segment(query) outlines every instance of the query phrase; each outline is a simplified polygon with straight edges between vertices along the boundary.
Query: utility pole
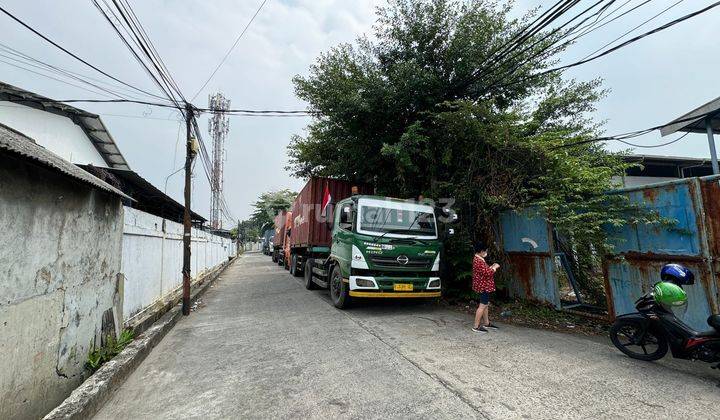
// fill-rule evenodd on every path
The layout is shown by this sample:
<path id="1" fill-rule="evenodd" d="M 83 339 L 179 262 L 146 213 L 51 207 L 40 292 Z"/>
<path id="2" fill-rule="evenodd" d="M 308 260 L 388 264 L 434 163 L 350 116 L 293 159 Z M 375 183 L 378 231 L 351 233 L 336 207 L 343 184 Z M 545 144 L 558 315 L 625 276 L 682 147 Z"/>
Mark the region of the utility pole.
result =
<path id="1" fill-rule="evenodd" d="M 239 256 L 240 254 L 240 231 L 241 223 L 239 219 L 238 220 L 237 231 L 236 238 L 237 248 L 236 252 L 236 256 Z"/>
<path id="2" fill-rule="evenodd" d="M 182 311 L 183 315 L 190 315 L 190 295 L 191 261 L 191 172 L 192 162 L 196 153 L 191 134 L 191 126 L 193 119 L 193 109 L 191 104 L 186 103 L 186 128 L 187 132 L 186 147 L 185 174 L 184 203 L 183 255 L 183 270 L 182 268 L 183 280 Z"/>

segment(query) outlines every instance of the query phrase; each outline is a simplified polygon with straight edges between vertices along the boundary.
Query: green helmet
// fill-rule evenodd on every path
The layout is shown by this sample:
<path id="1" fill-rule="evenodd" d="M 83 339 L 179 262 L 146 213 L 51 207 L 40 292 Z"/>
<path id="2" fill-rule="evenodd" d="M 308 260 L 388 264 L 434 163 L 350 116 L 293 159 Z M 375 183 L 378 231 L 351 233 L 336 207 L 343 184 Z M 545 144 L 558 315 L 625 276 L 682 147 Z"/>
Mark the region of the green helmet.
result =
<path id="1" fill-rule="evenodd" d="M 687 293 L 679 286 L 670 282 L 659 282 L 655 284 L 653 292 L 655 300 L 660 304 L 670 306 L 683 306 L 687 301 Z"/>

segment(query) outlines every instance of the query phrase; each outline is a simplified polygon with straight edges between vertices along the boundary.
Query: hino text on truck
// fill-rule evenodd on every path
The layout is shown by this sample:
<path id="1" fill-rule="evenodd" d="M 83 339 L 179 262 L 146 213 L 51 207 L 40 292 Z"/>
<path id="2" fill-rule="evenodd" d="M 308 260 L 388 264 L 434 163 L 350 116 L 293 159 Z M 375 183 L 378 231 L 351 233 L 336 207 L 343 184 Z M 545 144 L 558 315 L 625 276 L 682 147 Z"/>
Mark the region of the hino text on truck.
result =
<path id="1" fill-rule="evenodd" d="M 376 196 L 369 185 L 352 185 L 345 181 L 313 177 L 299 193 L 290 210 L 287 224 L 280 230 L 284 230 L 285 265 L 294 276 L 303 276 L 306 289 L 328 288 L 334 305 L 339 308 L 346 308 L 353 298 L 426 298 L 439 297 L 441 293 L 440 262 L 441 232 L 438 223 L 438 214 L 453 217 L 448 210 L 442 211 L 431 205 L 413 200 L 405 200 Z"/>

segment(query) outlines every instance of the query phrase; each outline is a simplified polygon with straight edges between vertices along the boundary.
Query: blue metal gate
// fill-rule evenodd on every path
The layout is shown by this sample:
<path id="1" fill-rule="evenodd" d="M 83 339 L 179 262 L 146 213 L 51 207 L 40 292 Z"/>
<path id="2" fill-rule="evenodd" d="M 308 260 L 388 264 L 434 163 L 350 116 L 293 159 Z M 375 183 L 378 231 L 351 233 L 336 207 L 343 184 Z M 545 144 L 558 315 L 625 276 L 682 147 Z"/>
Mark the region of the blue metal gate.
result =
<path id="1" fill-rule="evenodd" d="M 508 256 L 510 263 L 510 270 L 513 281 L 509 284 L 509 291 L 512 296 L 549 303 L 560 309 L 560 300 L 556 272 L 552 228 L 548 222 L 538 213 L 537 209 L 528 209 L 517 212 L 513 211 L 503 213 L 500 218 L 501 238 L 504 250 Z"/>

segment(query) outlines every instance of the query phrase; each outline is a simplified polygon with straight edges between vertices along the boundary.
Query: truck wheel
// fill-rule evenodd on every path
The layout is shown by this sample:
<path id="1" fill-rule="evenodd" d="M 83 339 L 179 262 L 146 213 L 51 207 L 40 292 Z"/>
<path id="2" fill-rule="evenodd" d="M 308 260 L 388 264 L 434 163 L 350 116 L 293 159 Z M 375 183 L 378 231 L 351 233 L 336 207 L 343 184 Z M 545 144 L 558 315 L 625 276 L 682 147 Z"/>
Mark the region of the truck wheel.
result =
<path id="1" fill-rule="evenodd" d="M 293 276 L 297 277 L 301 277 L 303 274 L 302 266 L 301 268 L 298 263 L 298 258 L 295 254 L 292 258 L 292 272 Z"/>
<path id="2" fill-rule="evenodd" d="M 332 270 L 330 277 L 330 293 L 332 301 L 335 307 L 340 309 L 344 309 L 350 306 L 349 285 L 343 281 L 341 271 L 339 266 L 335 265 Z"/>
<path id="3" fill-rule="evenodd" d="M 319 288 L 312 279 L 312 269 L 314 262 L 313 258 L 309 258 L 306 262 L 304 272 L 305 288 L 308 290 L 314 290 Z"/>

